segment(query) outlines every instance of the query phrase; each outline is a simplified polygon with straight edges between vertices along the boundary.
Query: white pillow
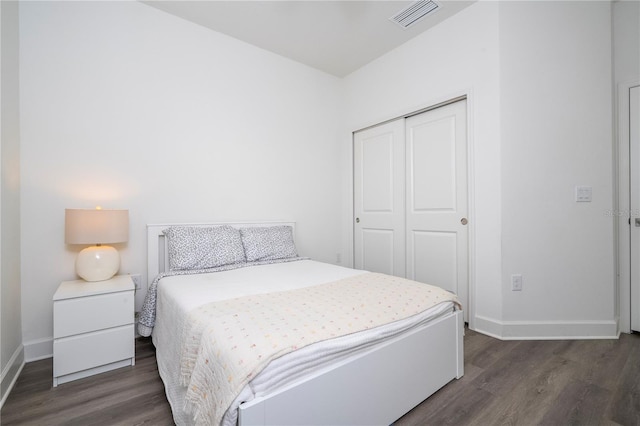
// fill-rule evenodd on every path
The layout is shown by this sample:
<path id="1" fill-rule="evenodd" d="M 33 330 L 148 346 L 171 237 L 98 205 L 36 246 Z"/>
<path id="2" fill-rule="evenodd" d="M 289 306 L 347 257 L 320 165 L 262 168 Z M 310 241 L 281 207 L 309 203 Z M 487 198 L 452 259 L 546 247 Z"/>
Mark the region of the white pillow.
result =
<path id="1" fill-rule="evenodd" d="M 249 227 L 240 229 L 245 255 L 247 261 L 272 260 L 298 257 L 293 236 L 293 230 L 291 226 L 273 226 L 271 227 Z"/>
<path id="2" fill-rule="evenodd" d="M 171 227 L 163 231 L 168 239 L 169 270 L 173 271 L 180 270 L 192 270 L 213 268 L 229 264 L 241 263 L 246 261 L 241 236 L 239 230 L 230 226 L 225 225 L 212 227 L 182 226 Z"/>

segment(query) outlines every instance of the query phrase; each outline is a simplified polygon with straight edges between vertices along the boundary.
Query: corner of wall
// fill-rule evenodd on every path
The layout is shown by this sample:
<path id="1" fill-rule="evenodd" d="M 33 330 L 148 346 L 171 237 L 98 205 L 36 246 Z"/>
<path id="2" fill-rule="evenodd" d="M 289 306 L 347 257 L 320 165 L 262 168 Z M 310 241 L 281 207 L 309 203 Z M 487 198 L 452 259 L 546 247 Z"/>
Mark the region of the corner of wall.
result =
<path id="1" fill-rule="evenodd" d="M 0 368 L 2 372 L 0 383 L 0 406 L 4 403 L 15 383 L 24 365 L 24 347 L 22 343 L 20 257 L 20 162 L 19 61 L 19 5 L 17 1 L 0 2 L 0 91 L 2 95 L 2 109 L 0 115 L 0 241 L 0 249 L 2 253 L 0 265 L 0 292 L 1 296 L 0 313 L 2 328 L 1 332 L 2 338 L 0 345 Z"/>
<path id="2" fill-rule="evenodd" d="M 25 362 L 31 362 L 49 358 L 53 357 L 53 337 L 48 338 L 36 339 L 24 342 L 24 356 Z"/>
<path id="3" fill-rule="evenodd" d="M 25 364 L 24 353 L 24 348 L 21 344 L 16 350 L 4 369 L 1 374 L 0 385 L 0 407 L 1 409 L 15 384 Z"/>

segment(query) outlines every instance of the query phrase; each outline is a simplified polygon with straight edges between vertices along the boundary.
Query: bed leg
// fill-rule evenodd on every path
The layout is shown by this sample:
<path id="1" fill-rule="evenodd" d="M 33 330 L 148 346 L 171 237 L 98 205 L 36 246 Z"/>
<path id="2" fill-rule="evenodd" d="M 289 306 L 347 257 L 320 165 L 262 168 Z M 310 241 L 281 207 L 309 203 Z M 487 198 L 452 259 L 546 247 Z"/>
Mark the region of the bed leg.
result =
<path id="1" fill-rule="evenodd" d="M 461 311 L 457 311 L 456 319 L 457 355 L 457 364 L 456 379 L 460 379 L 464 374 L 464 352 L 463 348 L 464 340 L 464 322 L 463 311 L 459 310 Z"/>

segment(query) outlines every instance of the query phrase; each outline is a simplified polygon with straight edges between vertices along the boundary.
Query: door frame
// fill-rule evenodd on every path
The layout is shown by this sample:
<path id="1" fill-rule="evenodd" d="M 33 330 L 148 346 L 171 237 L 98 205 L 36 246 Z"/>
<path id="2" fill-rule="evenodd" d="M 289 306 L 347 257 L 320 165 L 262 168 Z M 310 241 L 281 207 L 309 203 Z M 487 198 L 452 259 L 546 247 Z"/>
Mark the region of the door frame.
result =
<path id="1" fill-rule="evenodd" d="M 414 108 L 406 112 L 402 112 L 387 119 L 383 119 L 351 131 L 351 145 L 350 152 L 351 158 L 350 189 L 350 210 L 347 224 L 351 237 L 349 241 L 350 249 L 350 265 L 354 266 L 355 249 L 354 240 L 355 236 L 354 217 L 355 208 L 354 203 L 354 137 L 355 133 L 382 124 L 399 119 L 403 119 L 459 101 L 466 100 L 467 164 L 467 181 L 468 215 L 469 222 L 467 227 L 468 231 L 468 287 L 467 291 L 468 303 L 468 325 L 471 330 L 475 330 L 476 318 L 476 288 L 475 277 L 476 267 L 475 212 L 474 159 L 474 138 L 475 130 L 473 124 L 474 98 L 472 88 L 455 93 L 451 93 L 447 96 L 432 100 L 423 107 Z"/>
<path id="2" fill-rule="evenodd" d="M 614 192 L 618 199 L 614 203 L 616 210 L 612 212 L 614 231 L 616 239 L 614 258 L 617 258 L 617 267 L 615 283 L 615 298 L 618 302 L 616 312 L 618 319 L 618 332 L 631 333 L 631 278 L 630 273 L 631 267 L 630 234 L 631 227 L 629 223 L 630 215 L 630 159 L 629 132 L 630 120 L 629 116 L 630 102 L 629 92 L 631 88 L 640 85 L 640 81 L 619 83 L 617 94 L 617 133 L 614 146 L 617 164 L 613 164 L 617 170 L 617 188 Z"/>

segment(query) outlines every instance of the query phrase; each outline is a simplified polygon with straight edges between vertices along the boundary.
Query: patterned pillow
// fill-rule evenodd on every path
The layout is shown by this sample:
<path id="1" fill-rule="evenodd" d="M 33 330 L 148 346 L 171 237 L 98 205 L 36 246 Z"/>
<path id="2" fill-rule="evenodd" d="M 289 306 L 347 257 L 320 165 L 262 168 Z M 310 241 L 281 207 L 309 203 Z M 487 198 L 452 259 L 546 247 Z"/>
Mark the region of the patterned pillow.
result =
<path id="1" fill-rule="evenodd" d="M 257 227 L 241 228 L 240 231 L 247 261 L 270 260 L 298 257 L 293 237 L 293 230 L 291 226 L 274 226 L 272 227 Z"/>
<path id="2" fill-rule="evenodd" d="M 179 226 L 169 228 L 163 231 L 168 239 L 169 268 L 171 271 L 182 270 L 205 269 L 231 264 L 246 262 L 242 241 L 239 230 L 227 225 L 213 227 Z"/>

